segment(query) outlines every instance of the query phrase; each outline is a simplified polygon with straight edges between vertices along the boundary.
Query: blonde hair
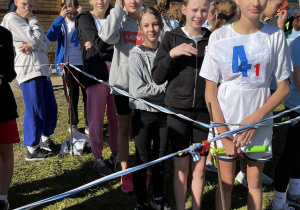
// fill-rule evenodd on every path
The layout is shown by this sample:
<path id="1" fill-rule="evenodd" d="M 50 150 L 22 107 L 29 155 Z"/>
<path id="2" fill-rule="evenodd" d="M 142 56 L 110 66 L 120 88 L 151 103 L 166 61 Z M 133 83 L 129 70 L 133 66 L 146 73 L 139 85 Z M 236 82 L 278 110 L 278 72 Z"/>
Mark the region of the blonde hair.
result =
<path id="1" fill-rule="evenodd" d="M 217 7 L 217 14 L 219 14 L 218 17 L 215 22 L 212 28 L 211 29 L 212 32 L 217 29 L 223 26 L 231 19 L 237 14 L 237 7 L 236 3 L 232 0 L 225 0 L 221 2 L 220 2 Z M 220 15 L 221 14 L 223 15 Z M 225 17 L 227 18 L 224 18 Z"/>
<path id="2" fill-rule="evenodd" d="M 170 3 L 170 5 L 169 9 L 167 13 L 167 17 L 171 19 L 177 20 L 181 26 L 182 24 L 183 26 L 184 20 L 183 15 L 181 9 L 181 5 L 178 3 Z"/>

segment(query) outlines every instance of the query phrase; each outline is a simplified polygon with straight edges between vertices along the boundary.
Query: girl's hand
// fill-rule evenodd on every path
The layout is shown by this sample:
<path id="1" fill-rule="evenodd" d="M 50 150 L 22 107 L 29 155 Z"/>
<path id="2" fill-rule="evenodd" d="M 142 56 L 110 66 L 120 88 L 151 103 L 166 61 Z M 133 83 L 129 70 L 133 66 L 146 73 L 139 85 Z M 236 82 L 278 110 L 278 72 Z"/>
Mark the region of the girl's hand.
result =
<path id="1" fill-rule="evenodd" d="M 78 6 L 77 11 L 79 15 L 82 11 L 84 9 L 80 6 Z"/>
<path id="2" fill-rule="evenodd" d="M 90 49 L 92 46 L 91 42 L 89 41 L 85 43 L 85 47 L 86 51 Z"/>
<path id="3" fill-rule="evenodd" d="M 19 52 L 21 52 L 26 55 L 30 54 L 31 52 L 32 54 L 33 49 L 31 45 L 27 43 L 23 43 L 23 45 L 18 48 L 20 49 Z"/>
<path id="4" fill-rule="evenodd" d="M 183 55 L 189 56 L 193 55 L 197 55 L 197 49 L 193 47 L 193 43 L 189 44 L 184 43 L 174 48 L 170 51 L 170 56 L 173 58 Z"/>
<path id="5" fill-rule="evenodd" d="M 235 144 L 236 142 L 236 147 L 241 147 L 247 145 L 250 141 L 252 137 L 256 130 L 254 128 L 243 132 L 236 135 L 233 141 Z M 259 121 L 263 119 L 263 118 L 258 116 L 257 114 L 253 113 L 243 120 L 242 124 L 251 124 Z M 242 125 L 241 127 L 243 127 Z"/>
<path id="6" fill-rule="evenodd" d="M 287 19 L 287 10 L 281 10 L 279 14 L 278 21 L 277 20 L 278 27 L 282 29 L 283 31 L 285 24 L 285 23 Z"/>
<path id="7" fill-rule="evenodd" d="M 67 15 L 68 14 L 67 7 L 68 6 L 64 5 L 61 10 L 60 15 L 65 18 Z M 77 10 L 78 10 L 78 9 L 77 8 Z"/>
<path id="8" fill-rule="evenodd" d="M 236 156 L 236 155 L 240 154 L 240 149 L 236 147 L 235 143 L 233 142 L 233 138 L 231 137 L 226 137 L 221 140 L 227 156 L 232 157 Z"/>
<path id="9" fill-rule="evenodd" d="M 2 79 L 1 78 L 5 77 L 2 75 L 0 75 L 0 86 L 2 83 Z"/>

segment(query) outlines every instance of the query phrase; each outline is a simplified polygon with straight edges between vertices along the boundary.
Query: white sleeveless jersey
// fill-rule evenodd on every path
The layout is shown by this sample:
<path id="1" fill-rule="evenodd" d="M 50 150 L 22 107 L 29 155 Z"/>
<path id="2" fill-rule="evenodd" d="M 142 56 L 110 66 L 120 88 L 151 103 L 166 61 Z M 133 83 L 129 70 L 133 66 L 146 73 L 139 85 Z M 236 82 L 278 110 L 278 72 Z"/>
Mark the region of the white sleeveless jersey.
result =
<path id="1" fill-rule="evenodd" d="M 270 96 L 269 84 L 271 80 L 272 71 L 276 78 L 278 83 L 285 80 L 289 77 L 291 68 L 289 53 L 284 34 L 279 28 L 268 24 L 264 24 L 263 28 L 254 34 L 242 35 L 235 32 L 231 25 L 225 26 L 213 32 L 210 38 L 200 73 L 200 75 L 206 79 L 219 84 L 217 97 L 226 123 L 241 123 L 246 117 L 250 115 L 262 106 L 267 101 Z M 248 146 L 259 145 L 272 145 L 272 127 L 262 127 L 257 129 Z M 266 160 L 272 158 L 272 152 L 267 153 L 248 153 L 247 156 L 252 159 L 259 160 Z M 236 126 L 229 126 L 230 131 L 239 127 Z M 223 147 L 220 140 L 217 147 Z M 273 116 L 270 112 L 266 117 Z"/>

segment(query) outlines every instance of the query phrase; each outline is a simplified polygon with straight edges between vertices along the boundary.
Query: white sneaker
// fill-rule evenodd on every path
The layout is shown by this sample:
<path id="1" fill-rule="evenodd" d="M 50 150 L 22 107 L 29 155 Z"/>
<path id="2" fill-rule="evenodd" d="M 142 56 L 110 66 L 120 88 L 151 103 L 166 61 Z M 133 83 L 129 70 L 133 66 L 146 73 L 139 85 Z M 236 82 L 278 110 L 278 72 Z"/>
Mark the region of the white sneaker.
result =
<path id="1" fill-rule="evenodd" d="M 269 177 L 263 173 L 262 174 L 262 184 L 269 185 L 271 185 L 273 183 L 273 179 Z"/>
<path id="2" fill-rule="evenodd" d="M 243 171 L 240 171 L 235 178 L 235 180 L 239 182 L 241 184 L 247 188 L 248 188 L 248 186 L 246 178 L 244 173 L 241 172 Z"/>
<path id="3" fill-rule="evenodd" d="M 85 130 L 85 134 L 89 135 L 89 126 L 86 126 Z"/>

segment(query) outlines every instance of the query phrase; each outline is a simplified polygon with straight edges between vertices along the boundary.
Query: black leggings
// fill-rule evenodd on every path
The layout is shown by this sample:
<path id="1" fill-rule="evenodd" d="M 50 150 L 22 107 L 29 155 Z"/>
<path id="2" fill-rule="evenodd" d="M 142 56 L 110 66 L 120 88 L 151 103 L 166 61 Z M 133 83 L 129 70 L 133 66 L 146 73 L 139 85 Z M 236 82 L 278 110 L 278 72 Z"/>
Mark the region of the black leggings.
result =
<path id="1" fill-rule="evenodd" d="M 66 78 L 68 87 L 70 91 L 70 96 L 71 116 L 71 124 L 73 125 L 77 125 L 79 121 L 78 118 L 78 110 L 79 92 L 79 88 L 81 88 L 82 96 L 83 94 L 84 111 L 85 125 L 88 126 L 87 114 L 86 107 L 86 98 L 87 100 L 86 90 L 81 86 L 78 83 L 67 69 L 66 70 Z M 83 82 L 84 75 L 81 73 L 75 70 L 74 71 L 72 67 L 68 67 L 72 72 L 79 82 Z M 68 101 L 67 94 L 66 86 L 65 82 L 65 78 L 63 78 L 63 82 L 64 90 L 67 101 Z M 78 68 L 83 70 L 83 66 L 75 66 Z M 69 123 L 70 125 L 70 121 L 69 119 Z"/>
<path id="2" fill-rule="evenodd" d="M 157 159 L 166 155 L 168 146 L 167 135 L 167 118 L 166 114 L 158 112 L 149 112 L 141 110 L 135 110 L 132 119 L 133 135 L 134 135 L 136 150 L 136 158 L 135 165 L 139 165 Z M 165 163 L 161 162 L 156 164 L 151 167 L 152 175 L 153 197 L 163 197 L 164 175 L 164 164 Z M 136 171 L 133 176 L 134 189 L 138 203 L 147 202 L 146 181 L 146 174 L 147 170 L 145 167 L 144 169 Z M 151 146 L 151 141 L 153 141 L 152 149 Z"/>
<path id="3" fill-rule="evenodd" d="M 298 151 L 300 147 L 300 141 L 299 134 L 300 126 L 300 122 L 297 123 L 297 124 L 293 126 L 289 125 L 287 134 L 285 147 L 281 156 L 276 166 L 275 171 L 275 177 L 274 182 L 275 190 L 279 192 L 286 192 L 286 191 L 289 181 L 290 178 L 296 179 L 300 179 L 300 152 Z M 300 114 L 296 112 L 291 112 L 289 113 L 290 119 L 296 118 L 294 117 L 300 116 Z"/>

